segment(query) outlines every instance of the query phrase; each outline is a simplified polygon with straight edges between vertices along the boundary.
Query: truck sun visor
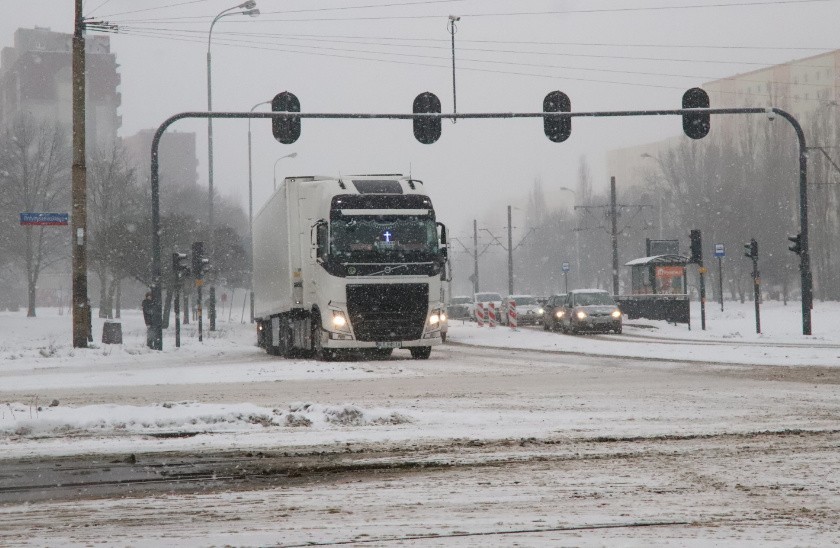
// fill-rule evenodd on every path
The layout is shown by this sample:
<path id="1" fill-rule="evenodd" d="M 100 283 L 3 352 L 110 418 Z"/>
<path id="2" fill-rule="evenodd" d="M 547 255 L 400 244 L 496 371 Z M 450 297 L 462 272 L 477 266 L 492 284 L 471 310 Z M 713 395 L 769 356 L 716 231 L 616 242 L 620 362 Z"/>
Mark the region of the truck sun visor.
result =
<path id="1" fill-rule="evenodd" d="M 403 194 L 403 191 L 399 181 L 395 180 L 354 180 L 352 181 L 357 190 L 361 194 Z"/>

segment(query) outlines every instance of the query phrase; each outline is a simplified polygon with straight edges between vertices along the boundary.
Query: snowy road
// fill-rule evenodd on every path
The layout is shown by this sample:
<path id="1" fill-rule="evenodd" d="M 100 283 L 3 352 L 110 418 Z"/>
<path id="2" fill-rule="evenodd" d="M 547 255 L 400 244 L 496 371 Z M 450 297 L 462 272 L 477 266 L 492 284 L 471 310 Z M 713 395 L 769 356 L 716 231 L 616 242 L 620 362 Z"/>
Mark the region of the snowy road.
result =
<path id="1" fill-rule="evenodd" d="M 668 358 L 673 341 L 661 345 L 658 357 L 597 357 L 546 350 L 555 344 L 629 348 L 641 345 L 608 338 L 568 337 L 535 330 L 521 335 L 538 340 L 533 350 L 450 344 L 436 350 L 429 361 L 415 361 L 395 353 L 394 360 L 326 363 L 272 359 L 252 346 L 250 327 L 231 326 L 223 336 L 155 355 L 128 342 L 123 350 L 80 356 L 69 350 L 17 350 L 0 371 L 3 445 L 0 479 L 0 545 L 81 545 L 103 540 L 109 544 L 292 545 L 311 542 L 413 545 L 610 544 L 619 539 L 680 545 L 716 540 L 727 543 L 828 545 L 839 541 L 840 368 L 819 364 L 810 366 L 710 364 Z M 454 328 L 453 340 L 476 339 L 471 330 Z"/>

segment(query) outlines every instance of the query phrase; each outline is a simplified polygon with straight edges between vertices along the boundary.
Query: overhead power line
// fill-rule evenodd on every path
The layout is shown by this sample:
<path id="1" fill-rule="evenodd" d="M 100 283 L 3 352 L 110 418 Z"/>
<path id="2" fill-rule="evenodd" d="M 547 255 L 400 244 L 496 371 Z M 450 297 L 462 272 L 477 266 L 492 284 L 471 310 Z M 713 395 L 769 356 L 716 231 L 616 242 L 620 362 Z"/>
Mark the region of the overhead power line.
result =
<path id="1" fill-rule="evenodd" d="M 702 4 L 690 4 L 663 6 L 645 6 L 613 8 L 556 10 L 504 12 L 488 13 L 484 12 L 470 13 L 460 13 L 459 16 L 475 18 L 565 15 L 576 14 L 600 14 L 659 11 L 712 9 L 788 5 L 796 5 L 820 3 L 835 3 L 839 0 L 753 0 L 755 1 Z M 277 18 L 261 18 L 259 22 L 299 22 L 352 21 L 375 20 L 412 20 L 445 18 L 449 14 L 425 14 L 423 15 L 390 15 L 374 16 L 299 18 L 295 19 Z M 156 22 L 164 24 L 187 23 L 203 23 L 213 16 L 185 16 L 159 19 L 142 19 L 117 21 L 123 23 Z M 294 13 L 288 11 L 276 13 Z"/>
<path id="2" fill-rule="evenodd" d="M 716 80 L 717 76 L 693 73 L 687 74 L 619 69 L 585 67 L 569 65 L 555 65 L 543 63 L 534 63 L 469 58 L 463 58 L 467 62 L 503 65 L 525 66 L 539 68 L 548 68 L 646 76 L 659 76 L 677 78 Z M 462 50 L 469 51 L 531 55 L 547 55 L 563 57 L 576 57 L 630 60 L 678 62 L 689 62 L 715 64 L 740 64 L 766 67 L 773 64 L 744 61 L 722 61 L 691 59 L 575 54 L 506 50 L 467 47 Z M 309 49 L 403 57 L 409 57 L 439 60 L 448 59 L 448 57 L 374 50 L 341 48 L 254 40 L 227 40 L 226 44 L 249 44 L 265 46 L 295 47 Z M 119 29 L 124 33 L 134 33 L 145 32 L 158 36 L 191 37 L 201 35 L 202 41 L 204 32 L 186 30 L 177 32 L 166 29 L 144 29 L 125 26 Z M 392 48 L 392 44 L 351 42 L 327 39 L 314 41 L 319 42 L 361 45 L 384 45 Z M 424 49 L 447 49 L 441 46 L 429 46 L 399 45 L 405 47 Z M 766 80 L 740 80 L 746 83 L 766 83 Z M 813 82 L 805 85 L 823 87 L 826 85 Z M 791 84 L 791 82 L 770 82 L 774 84 Z M 255 33 L 254 37 L 267 36 L 274 36 Z M 231 34 L 219 33 L 220 39 Z M 241 36 L 241 33 L 233 33 L 232 36 Z"/>
<path id="3" fill-rule="evenodd" d="M 221 46 L 225 46 L 260 50 L 305 55 L 313 55 L 323 57 L 349 59 L 373 62 L 449 69 L 449 65 L 441 64 L 414 62 L 401 60 L 366 57 L 341 53 L 323 53 L 316 51 L 302 51 L 285 47 L 270 47 L 272 44 L 258 43 L 250 43 L 243 41 L 231 42 L 220 39 L 214 42 Z M 532 77 L 557 80 L 586 82 L 663 89 L 685 90 L 683 86 L 672 86 L 660 84 L 574 77 L 518 71 L 509 71 L 475 67 L 462 66 L 461 70 L 474 72 Z M 205 43 L 204 39 L 196 36 L 184 36 L 169 32 L 152 33 L 143 31 L 125 30 L 120 29 L 120 34 L 144 38 L 161 38 L 175 41 L 197 43 Z M 327 49 L 333 51 L 370 54 L 375 55 L 394 55 L 387 52 L 377 52 L 361 51 L 332 48 L 319 48 L 309 47 L 313 49 Z M 768 94 L 756 93 L 753 97 L 762 98 L 772 97 Z M 412 57 L 439 59 L 447 59 L 443 57 L 411 56 Z M 783 96 L 776 96 L 775 100 L 788 98 Z M 507 63 L 514 65 L 522 66 L 522 63 Z M 477 62 L 490 62 L 479 60 L 471 60 Z M 547 65 L 533 65 L 541 68 Z M 571 67 L 568 69 L 577 69 L 580 67 Z M 733 94 L 737 92 L 720 92 Z M 820 100 L 816 98 L 803 100 Z"/>

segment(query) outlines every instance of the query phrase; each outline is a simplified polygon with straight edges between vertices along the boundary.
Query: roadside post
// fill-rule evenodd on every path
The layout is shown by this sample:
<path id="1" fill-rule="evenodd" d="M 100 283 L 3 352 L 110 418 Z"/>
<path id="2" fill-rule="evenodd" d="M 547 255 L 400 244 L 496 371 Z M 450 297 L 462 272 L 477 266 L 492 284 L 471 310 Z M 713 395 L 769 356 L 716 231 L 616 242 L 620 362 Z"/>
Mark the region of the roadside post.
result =
<path id="1" fill-rule="evenodd" d="M 718 259 L 719 271 L 719 299 L 722 313 L 724 310 L 723 284 L 722 263 L 722 258 L 725 257 L 725 248 L 724 244 L 720 243 L 716 243 L 715 246 L 714 256 Z"/>
<path id="2" fill-rule="evenodd" d="M 699 268 L 698 270 L 700 278 L 700 294 L 701 316 L 701 330 L 706 330 L 705 305 L 706 298 L 705 287 L 705 274 L 707 271 L 703 264 L 702 247 L 702 238 L 701 231 L 697 229 L 690 230 L 691 255 L 690 262 L 698 264 Z"/>
<path id="3" fill-rule="evenodd" d="M 180 312 L 180 295 L 182 288 L 182 282 L 189 272 L 189 267 L 187 263 L 188 258 L 186 254 L 177 252 L 172 252 L 172 270 L 174 290 L 174 300 L 173 300 L 175 320 L 175 343 L 176 347 L 180 347 L 180 333 L 181 329 Z"/>
<path id="4" fill-rule="evenodd" d="M 753 237 L 748 244 L 744 244 L 745 252 L 745 256 L 751 259 L 753 264 L 753 270 L 752 275 L 754 282 L 754 295 L 755 311 L 756 331 L 757 335 L 761 333 L 760 322 L 760 274 L 758 268 L 758 245 L 756 240 Z"/>
<path id="5" fill-rule="evenodd" d="M 566 262 L 562 262 L 562 271 L 564 276 L 565 292 L 567 295 L 568 293 L 568 273 L 570 270 L 570 263 Z"/>

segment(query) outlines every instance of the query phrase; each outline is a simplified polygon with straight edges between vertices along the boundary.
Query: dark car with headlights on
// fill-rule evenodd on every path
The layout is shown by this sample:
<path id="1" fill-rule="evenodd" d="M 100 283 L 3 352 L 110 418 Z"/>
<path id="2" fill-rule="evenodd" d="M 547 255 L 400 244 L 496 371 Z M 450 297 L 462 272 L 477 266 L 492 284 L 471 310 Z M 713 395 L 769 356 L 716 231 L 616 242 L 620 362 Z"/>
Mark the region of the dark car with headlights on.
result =
<path id="1" fill-rule="evenodd" d="M 560 320 L 561 329 L 565 332 L 574 334 L 582 331 L 603 332 L 612 331 L 616 333 L 622 333 L 622 314 L 611 294 L 606 291 L 597 289 L 580 289 L 571 291 L 566 297 L 563 309 L 563 316 Z"/>
<path id="2" fill-rule="evenodd" d="M 556 294 L 548 298 L 544 304 L 544 315 L 543 326 L 544 330 L 556 331 L 561 329 L 561 320 L 563 319 L 565 312 L 564 308 L 567 295 L 565 294 Z"/>

